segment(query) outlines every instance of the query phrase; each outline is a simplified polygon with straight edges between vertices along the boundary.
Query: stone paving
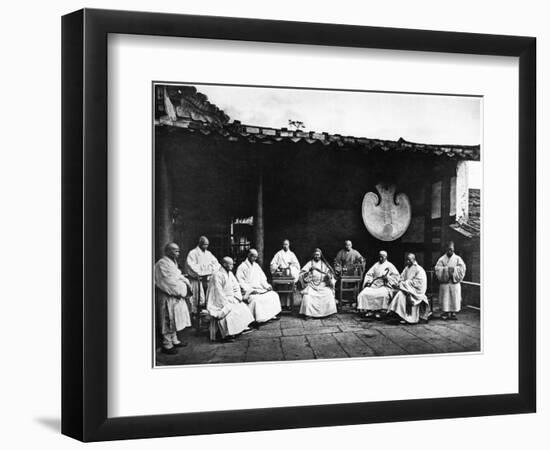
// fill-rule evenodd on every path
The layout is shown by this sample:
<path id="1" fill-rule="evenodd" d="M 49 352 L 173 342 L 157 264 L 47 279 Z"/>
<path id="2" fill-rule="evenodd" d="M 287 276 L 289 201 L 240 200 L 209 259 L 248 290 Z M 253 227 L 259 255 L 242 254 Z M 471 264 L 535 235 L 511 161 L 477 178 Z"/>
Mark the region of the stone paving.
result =
<path id="1" fill-rule="evenodd" d="M 157 365 L 172 365 L 301 360 L 328 358 L 370 357 L 379 356 L 427 354 L 480 351 L 480 313 L 476 310 L 465 308 L 458 316 L 458 321 L 442 321 L 437 311 L 428 324 L 406 325 L 391 325 L 381 321 L 365 322 L 353 311 L 345 310 L 330 318 L 304 320 L 295 314 L 283 313 L 280 320 L 264 324 L 255 332 L 239 337 L 233 343 L 209 342 L 207 326 L 197 337 L 194 329 L 189 328 L 179 333 L 181 340 L 188 343 L 186 347 L 178 349 L 178 354 L 172 356 L 157 351 Z"/>

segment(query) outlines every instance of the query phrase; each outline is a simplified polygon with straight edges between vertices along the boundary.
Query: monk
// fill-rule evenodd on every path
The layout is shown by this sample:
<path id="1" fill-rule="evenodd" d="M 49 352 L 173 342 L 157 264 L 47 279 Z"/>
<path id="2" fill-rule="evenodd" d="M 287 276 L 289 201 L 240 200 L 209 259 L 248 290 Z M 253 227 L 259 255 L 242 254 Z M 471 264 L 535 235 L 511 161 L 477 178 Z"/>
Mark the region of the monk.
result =
<path id="1" fill-rule="evenodd" d="M 455 254 L 454 243 L 450 242 L 447 246 L 446 253 L 440 257 L 435 266 L 435 274 L 440 284 L 439 289 L 439 304 L 442 312 L 441 317 L 444 320 L 457 320 L 456 313 L 461 310 L 461 283 L 466 273 L 466 266 L 461 257 Z"/>
<path id="2" fill-rule="evenodd" d="M 206 236 L 200 236 L 197 247 L 191 250 L 187 255 L 185 267 L 185 272 L 191 281 L 193 295 L 192 308 L 192 312 L 200 314 L 201 308 L 205 303 L 207 289 L 209 280 L 214 272 L 218 271 L 220 266 L 216 258 L 208 249 L 209 241 Z"/>
<path id="3" fill-rule="evenodd" d="M 182 274 L 178 267 L 177 261 L 180 254 L 180 250 L 178 245 L 174 243 L 168 243 L 164 248 L 165 255 L 155 263 L 154 274 L 156 301 L 156 317 L 159 330 L 162 337 L 162 351 L 167 354 L 173 354 L 177 353 L 177 348 L 186 345 L 178 339 L 177 332 L 182 330 L 187 327 L 191 326 L 191 322 L 187 304 L 185 299 L 191 294 L 191 287 L 190 283 Z"/>
<path id="4" fill-rule="evenodd" d="M 282 244 L 282 249 L 277 252 L 271 261 L 270 266 L 270 270 L 272 274 L 278 271 L 284 271 L 285 269 L 289 269 L 290 275 L 295 279 L 293 280 L 298 281 L 300 269 L 300 265 L 298 260 L 295 254 L 290 249 L 290 243 L 288 239 L 285 239 Z"/>
<path id="5" fill-rule="evenodd" d="M 388 311 L 395 316 L 394 323 L 409 324 L 417 324 L 419 321 L 426 322 L 431 314 L 431 311 L 428 299 L 425 294 L 427 287 L 427 280 L 426 273 L 422 267 L 417 263 L 414 253 L 409 253 L 406 258 L 406 265 L 401 275 L 400 280 L 397 286 L 397 291 L 388 307 Z"/>
<path id="6" fill-rule="evenodd" d="M 352 270 L 359 266 L 364 266 L 364 258 L 357 250 L 353 249 L 352 241 L 346 240 L 344 244 L 344 249 L 341 249 L 337 254 L 334 263 L 334 268 L 337 275 L 345 274 L 347 271 L 350 275 Z"/>
<path id="7" fill-rule="evenodd" d="M 250 249 L 246 260 L 238 266 L 236 277 L 243 294 L 243 300 L 247 303 L 256 323 L 263 323 L 272 320 L 279 320 L 278 314 L 281 312 L 281 306 L 279 296 L 268 282 L 266 277 L 262 269 L 257 262 L 258 256 L 258 252 L 254 249 Z"/>
<path id="8" fill-rule="evenodd" d="M 378 320 L 382 319 L 386 312 L 390 301 L 393 296 L 395 286 L 399 279 L 399 273 L 393 264 L 387 260 L 387 252 L 383 250 L 379 252 L 379 261 L 371 267 L 365 276 L 363 286 L 363 290 L 359 293 L 357 307 L 360 312 L 365 312 L 365 318 L 368 319 L 374 318 Z"/>
<path id="9" fill-rule="evenodd" d="M 286 238 L 282 244 L 282 249 L 277 252 L 271 261 L 270 266 L 270 271 L 272 275 L 279 273 L 285 273 L 287 270 L 293 278 L 295 283 L 298 281 L 300 272 L 300 264 L 295 254 L 290 249 L 290 241 Z M 295 301 L 299 300 L 299 296 L 297 292 L 294 292 L 281 298 L 282 307 L 287 310 L 290 310 L 291 306 Z"/>
<path id="10" fill-rule="evenodd" d="M 248 326 L 255 321 L 247 305 L 243 302 L 240 287 L 232 271 L 234 263 L 230 257 L 224 257 L 222 261 L 222 267 L 215 272 L 210 279 L 207 291 L 207 309 L 211 317 L 217 320 L 217 325 L 223 340 L 226 342 L 233 342 L 237 335 L 254 331 Z"/>
<path id="11" fill-rule="evenodd" d="M 335 279 L 333 269 L 322 258 L 322 253 L 320 249 L 315 249 L 311 260 L 301 269 L 300 276 L 301 285 L 305 286 L 301 292 L 303 296 L 301 305 L 300 312 L 307 319 L 311 317 L 316 318 L 326 317 L 337 313 L 336 301 L 334 294 Z"/>

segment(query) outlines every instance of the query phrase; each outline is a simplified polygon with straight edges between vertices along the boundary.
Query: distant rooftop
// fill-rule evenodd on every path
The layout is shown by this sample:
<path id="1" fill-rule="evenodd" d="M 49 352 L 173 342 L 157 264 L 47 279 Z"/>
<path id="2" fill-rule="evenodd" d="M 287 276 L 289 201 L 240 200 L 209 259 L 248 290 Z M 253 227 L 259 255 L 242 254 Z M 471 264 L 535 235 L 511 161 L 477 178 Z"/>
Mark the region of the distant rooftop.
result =
<path id="1" fill-rule="evenodd" d="M 469 238 L 478 237 L 480 236 L 480 203 L 481 205 L 480 196 L 480 189 L 469 189 L 468 194 L 468 208 L 469 208 L 467 220 L 461 220 L 454 224 L 450 225 L 450 227 L 459 233 Z"/>

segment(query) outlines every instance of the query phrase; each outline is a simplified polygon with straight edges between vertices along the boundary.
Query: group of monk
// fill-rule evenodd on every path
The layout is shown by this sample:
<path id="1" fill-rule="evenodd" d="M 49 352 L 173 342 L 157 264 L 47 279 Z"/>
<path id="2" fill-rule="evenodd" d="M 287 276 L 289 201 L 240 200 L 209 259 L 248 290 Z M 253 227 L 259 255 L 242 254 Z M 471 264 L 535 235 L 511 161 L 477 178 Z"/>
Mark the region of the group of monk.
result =
<path id="1" fill-rule="evenodd" d="M 362 273 L 366 259 L 347 241 L 334 260 L 334 267 L 327 262 L 319 248 L 315 249 L 310 260 L 302 267 L 290 247 L 289 239 L 283 241 L 281 250 L 276 253 L 269 265 L 272 276 L 292 279 L 295 288 L 293 293 L 281 299 L 270 283 L 257 261 L 259 252 L 251 248 L 246 258 L 233 274 L 234 260 L 226 255 L 220 262 L 208 249 L 209 241 L 202 235 L 197 246 L 188 253 L 183 272 L 179 269 L 180 248 L 172 242 L 165 246 L 165 255 L 155 263 L 155 281 L 157 305 L 156 315 L 159 332 L 162 336 L 162 351 L 168 354 L 176 354 L 177 348 L 187 345 L 178 339 L 177 332 L 191 325 L 191 314 L 201 314 L 203 307 L 217 324 L 217 330 L 224 342 L 233 342 L 237 336 L 253 332 L 260 324 L 279 320 L 282 309 L 290 309 L 296 299 L 300 305 L 300 314 L 304 319 L 328 317 L 337 313 L 335 290 L 338 280 L 345 275 Z M 426 295 L 427 283 L 426 271 L 417 263 L 414 253 L 406 254 L 405 268 L 400 275 L 388 258 L 387 251 L 381 250 L 377 262 L 367 271 L 362 282 L 362 288 L 357 297 L 357 311 L 365 321 L 386 320 L 391 323 L 413 324 L 427 321 L 432 312 Z M 455 320 L 461 306 L 460 282 L 464 279 L 466 267 L 462 259 L 454 251 L 454 245 L 451 241 L 435 267 L 435 274 L 439 282 L 439 301 L 442 320 Z"/>

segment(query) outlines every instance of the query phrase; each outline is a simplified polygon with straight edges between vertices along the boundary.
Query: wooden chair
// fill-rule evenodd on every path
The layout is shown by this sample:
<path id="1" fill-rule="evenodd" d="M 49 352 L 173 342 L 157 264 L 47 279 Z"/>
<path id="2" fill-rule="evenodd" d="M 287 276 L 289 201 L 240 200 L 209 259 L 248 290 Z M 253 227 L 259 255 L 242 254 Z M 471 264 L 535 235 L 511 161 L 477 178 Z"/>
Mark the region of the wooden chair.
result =
<path id="1" fill-rule="evenodd" d="M 195 331 L 197 336 L 199 335 L 204 322 L 208 322 L 209 337 L 210 341 L 215 341 L 217 333 L 218 327 L 218 320 L 210 315 L 207 308 L 208 299 L 205 296 L 205 302 L 203 306 L 200 305 L 200 300 L 197 300 L 195 318 Z"/>
<path id="2" fill-rule="evenodd" d="M 347 271 L 340 274 L 338 285 L 338 304 L 340 307 L 346 304 L 352 304 L 357 302 L 357 297 L 361 289 L 364 272 L 364 263 L 356 264 Z M 351 300 L 344 298 L 344 292 L 354 292 Z"/>

